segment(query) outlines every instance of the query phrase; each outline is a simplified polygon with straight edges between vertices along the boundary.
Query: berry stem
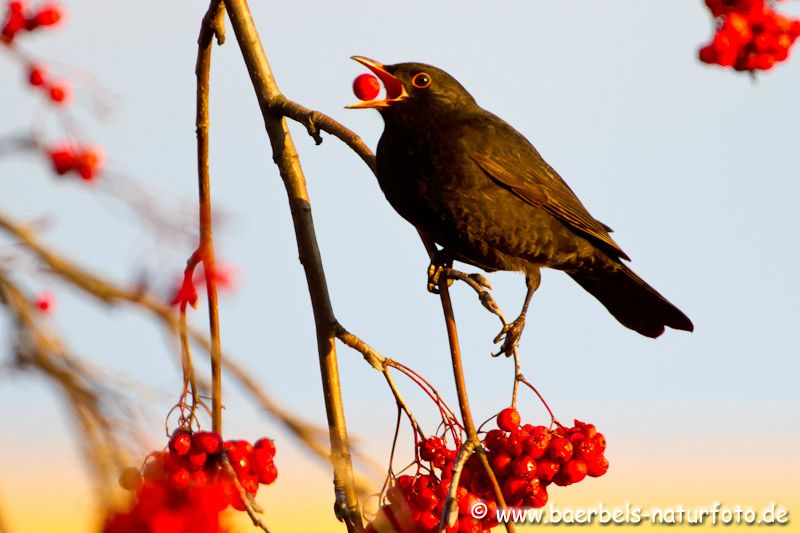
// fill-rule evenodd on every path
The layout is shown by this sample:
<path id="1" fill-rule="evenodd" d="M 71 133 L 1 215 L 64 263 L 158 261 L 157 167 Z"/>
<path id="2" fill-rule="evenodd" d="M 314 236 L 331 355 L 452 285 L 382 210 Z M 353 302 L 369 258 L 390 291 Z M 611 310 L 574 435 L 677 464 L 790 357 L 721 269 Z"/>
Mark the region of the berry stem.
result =
<path id="1" fill-rule="evenodd" d="M 551 425 L 554 423 L 560 426 L 562 425 L 556 418 L 553 412 L 544 398 L 534 385 L 533 386 L 521 373 L 517 373 L 516 381 L 522 383 L 531 389 L 538 397 L 547 411 L 551 419 Z"/>

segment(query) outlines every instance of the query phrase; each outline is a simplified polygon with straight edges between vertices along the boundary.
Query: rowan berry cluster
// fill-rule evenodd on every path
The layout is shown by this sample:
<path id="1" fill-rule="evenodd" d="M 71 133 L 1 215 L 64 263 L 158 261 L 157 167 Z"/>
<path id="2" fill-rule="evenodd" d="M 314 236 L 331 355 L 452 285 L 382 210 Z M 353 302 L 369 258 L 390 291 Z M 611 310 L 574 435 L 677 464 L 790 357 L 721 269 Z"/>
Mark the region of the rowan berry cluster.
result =
<path id="1" fill-rule="evenodd" d="M 501 487 L 508 506 L 515 507 L 543 507 L 548 499 L 547 487 L 552 483 L 562 487 L 582 481 L 587 476 L 598 477 L 606 473 L 609 463 L 604 456 L 606 445 L 605 437 L 597 432 L 594 425 L 575 420 L 573 427 L 569 428 L 559 425 L 552 429 L 542 426 L 525 425 L 520 427 L 519 415 L 514 408 L 506 408 L 498 416 L 498 428 L 487 433 L 483 442 L 488 451 L 489 461 Z M 478 478 L 482 484 L 486 482 Z"/>
<path id="2" fill-rule="evenodd" d="M 93 181 L 97 176 L 99 172 L 101 163 L 101 153 L 95 148 L 64 145 L 48 149 L 47 153 L 55 172 L 59 175 L 64 175 L 70 173 L 75 173 L 81 177 L 84 181 Z"/>
<path id="3" fill-rule="evenodd" d="M 787 58 L 791 47 L 800 34 L 800 20 L 794 20 L 778 13 L 766 0 L 706 0 L 706 4 L 717 21 L 717 28 L 711 42 L 699 50 L 699 59 L 705 63 L 716 64 L 742 71 L 769 70 L 777 63 Z"/>
<path id="4" fill-rule="evenodd" d="M 576 420 L 573 427 L 556 426 L 553 430 L 544 426 L 520 425 L 520 417 L 515 408 L 506 408 L 497 417 L 498 428 L 486 433 L 482 443 L 487 452 L 489 462 L 507 507 L 543 507 L 548 501 L 547 487 L 551 484 L 566 486 L 581 481 L 588 476 L 599 477 L 606 473 L 609 464 L 604 455 L 606 444 L 604 436 L 596 431 L 595 426 Z M 399 532 L 424 532 L 435 531 L 439 523 L 451 484 L 458 450 L 447 447 L 440 437 L 429 437 L 418 444 L 419 459 L 430 464 L 429 473 L 399 476 L 387 493 L 387 502 L 367 528 L 368 533 L 395 530 Z M 461 472 L 456 493 L 458 517 L 455 523 L 447 528 L 448 533 L 486 532 L 497 524 L 495 517 L 497 506 L 491 483 L 477 454 L 473 454 L 466 462 Z M 473 506 L 480 501 L 488 507 L 484 520 L 476 520 L 471 513 Z"/>
<path id="5" fill-rule="evenodd" d="M 33 31 L 39 28 L 56 25 L 62 18 L 62 11 L 57 5 L 48 3 L 41 6 L 34 12 L 28 9 L 25 1 L 12 1 L 8 2 L 6 19 L 0 32 L 0 41 L 8 44 L 12 43 L 15 37 L 22 31 Z"/>
<path id="6" fill-rule="evenodd" d="M 223 441 L 217 433 L 202 431 L 196 432 L 180 429 L 175 431 L 169 441 L 168 449 L 150 454 L 141 472 L 135 468 L 126 469 L 120 477 L 120 483 L 125 489 L 137 491 L 137 502 L 128 512 L 114 515 L 106 523 L 103 533 L 156 532 L 219 532 L 219 513 L 230 506 L 238 510 L 245 510 L 246 506 L 236 486 L 236 482 L 251 496 L 255 496 L 260 485 L 271 485 L 279 475 L 273 460 L 276 450 L 272 440 L 263 438 L 252 444 L 245 440 Z M 235 473 L 236 481 L 223 464 L 223 451 Z"/>
<path id="7" fill-rule="evenodd" d="M 366 533 L 381 533 L 389 531 L 400 533 L 413 533 L 437 531 L 451 485 L 454 465 L 457 454 L 456 449 L 448 449 L 440 437 L 432 437 L 419 442 L 418 449 L 420 459 L 431 464 L 430 474 L 400 475 L 386 493 L 387 501 L 380 509 L 376 517 L 366 528 Z M 485 498 L 481 498 L 471 487 L 469 483 L 464 483 L 465 475 L 470 467 L 469 461 L 463 471 L 456 493 L 458 517 L 454 524 L 447 526 L 447 533 L 487 531 L 496 524 L 495 514 L 496 506 L 490 494 Z M 480 501 L 485 501 L 490 510 L 483 520 L 476 520 L 471 513 L 473 506 Z"/>

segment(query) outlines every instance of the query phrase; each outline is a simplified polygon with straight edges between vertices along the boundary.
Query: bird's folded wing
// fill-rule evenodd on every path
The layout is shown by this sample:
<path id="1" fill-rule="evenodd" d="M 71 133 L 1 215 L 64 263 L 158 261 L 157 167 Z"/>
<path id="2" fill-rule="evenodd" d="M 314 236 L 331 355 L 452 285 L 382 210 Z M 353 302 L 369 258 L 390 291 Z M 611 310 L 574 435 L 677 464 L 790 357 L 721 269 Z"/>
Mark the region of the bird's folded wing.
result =
<path id="1" fill-rule="evenodd" d="M 608 227 L 593 218 L 568 186 L 560 177 L 538 154 L 531 146 L 531 153 L 516 153 L 510 157 L 505 157 L 501 154 L 489 153 L 479 151 L 470 153 L 470 157 L 495 181 L 509 189 L 520 198 L 534 206 L 541 207 L 577 232 L 582 233 L 609 247 L 613 253 L 624 259 L 630 259 L 615 241 L 609 236 Z"/>

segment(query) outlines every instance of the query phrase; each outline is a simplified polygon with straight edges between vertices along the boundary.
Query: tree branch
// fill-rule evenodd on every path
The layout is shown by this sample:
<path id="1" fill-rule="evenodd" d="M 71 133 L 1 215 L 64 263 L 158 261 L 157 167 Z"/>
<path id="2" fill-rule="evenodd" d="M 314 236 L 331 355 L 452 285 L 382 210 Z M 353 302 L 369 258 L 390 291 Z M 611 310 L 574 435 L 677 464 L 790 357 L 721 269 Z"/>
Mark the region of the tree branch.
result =
<path id="1" fill-rule="evenodd" d="M 305 180 L 296 150 L 285 120 L 269 111 L 269 102 L 281 94 L 273 76 L 247 4 L 246 0 L 226 0 L 226 6 L 261 108 L 266 128 L 272 147 L 273 157 L 286 188 L 293 220 L 300 259 L 305 271 L 314 316 L 322 381 L 330 435 L 336 497 L 336 515 L 347 524 L 348 531 L 360 532 L 363 528 L 353 477 L 351 456 L 342 401 L 335 342 L 335 321 L 314 228 Z"/>

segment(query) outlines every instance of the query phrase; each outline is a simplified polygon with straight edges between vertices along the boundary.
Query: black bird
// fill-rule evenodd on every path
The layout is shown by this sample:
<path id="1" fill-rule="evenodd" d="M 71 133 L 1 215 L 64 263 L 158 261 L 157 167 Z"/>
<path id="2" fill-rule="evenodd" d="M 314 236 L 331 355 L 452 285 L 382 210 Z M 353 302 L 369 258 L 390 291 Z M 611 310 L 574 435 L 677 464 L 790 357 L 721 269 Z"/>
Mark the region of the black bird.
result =
<path id="1" fill-rule="evenodd" d="M 387 98 L 356 103 L 351 108 L 377 108 L 386 124 L 376 152 L 377 178 L 388 201 L 399 214 L 440 247 L 442 262 L 456 260 L 490 271 L 504 270 L 525 272 L 528 290 L 521 314 L 512 324 L 505 325 L 497 340 L 505 336 L 500 353 L 512 354 L 520 336 L 529 302 L 540 283 L 540 267 L 548 267 L 564 271 L 602 303 L 619 322 L 645 336 L 655 338 L 664 333 L 665 326 L 691 332 L 694 326 L 688 317 L 621 262 L 630 258 L 610 236 L 611 228 L 592 217 L 563 179 L 547 164 L 535 147 L 509 124 L 481 107 L 460 83 L 441 69 L 421 63 L 384 64 L 356 55 L 352 58 L 370 69 L 384 85 Z"/>

